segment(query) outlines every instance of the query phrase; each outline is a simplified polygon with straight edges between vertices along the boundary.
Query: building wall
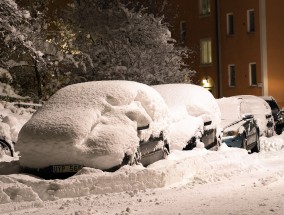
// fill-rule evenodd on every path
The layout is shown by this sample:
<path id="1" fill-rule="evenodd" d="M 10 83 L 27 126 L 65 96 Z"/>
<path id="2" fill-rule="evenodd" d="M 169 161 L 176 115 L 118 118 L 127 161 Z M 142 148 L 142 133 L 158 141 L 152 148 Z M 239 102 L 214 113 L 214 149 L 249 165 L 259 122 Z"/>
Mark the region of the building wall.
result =
<path id="1" fill-rule="evenodd" d="M 211 0 L 211 11 L 210 15 L 202 16 L 199 15 L 199 0 L 176 0 L 170 2 L 167 6 L 171 8 L 171 12 L 167 11 L 166 19 L 170 24 L 170 29 L 172 33 L 172 37 L 181 43 L 180 28 L 180 22 L 185 21 L 187 30 L 185 40 L 182 45 L 188 46 L 192 53 L 188 59 L 187 58 L 187 62 L 191 67 L 191 69 L 197 71 L 196 76 L 193 77 L 193 83 L 195 84 L 202 85 L 202 81 L 205 77 L 209 79 L 212 94 L 218 97 L 218 75 L 217 40 L 217 35 L 216 13 L 215 0 Z M 208 65 L 201 65 L 200 60 L 200 38 L 211 38 L 212 42 L 212 57 L 213 55 L 212 63 Z"/>
<path id="2" fill-rule="evenodd" d="M 221 46 L 221 66 L 222 78 L 221 82 L 222 86 L 222 96 L 228 96 L 244 94 L 262 95 L 262 74 L 260 50 L 260 40 L 259 17 L 259 9 L 258 0 L 245 0 L 240 1 L 232 0 L 220 0 L 220 24 Z M 254 8 L 255 14 L 255 33 L 248 33 L 247 28 L 247 10 L 249 10 Z M 256 63 L 257 73 L 257 80 L 258 86 L 250 86 L 249 77 L 249 63 L 253 62 Z M 236 82 L 235 87 L 229 87 L 229 74 L 228 67 L 230 63 L 235 65 Z M 227 35 L 227 13 L 232 13 L 234 17 L 234 35 Z"/>
<path id="3" fill-rule="evenodd" d="M 166 8 L 170 8 L 171 13 L 166 12 L 166 19 L 171 25 L 172 36 L 179 41 L 180 37 L 180 21 L 186 21 L 187 25 L 187 36 L 184 45 L 188 46 L 194 53 L 189 57 L 188 62 L 197 73 L 196 77 L 193 78 L 193 82 L 202 86 L 202 79 L 207 76 L 210 76 L 215 85 L 213 94 L 217 97 L 228 96 L 243 94 L 250 94 L 258 96 L 263 95 L 271 95 L 284 107 L 284 72 L 282 72 L 284 65 L 284 60 L 282 59 L 284 55 L 284 29 L 281 17 L 283 16 L 284 0 L 211 0 L 211 15 L 203 18 L 199 14 L 199 0 L 169 0 Z M 200 48 L 199 44 L 200 38 L 212 37 L 213 47 L 213 63 L 203 67 L 200 63 Z M 247 10 L 254 9 L 255 13 L 255 33 L 247 33 Z M 250 86 L 249 79 L 249 63 L 256 62 L 257 74 L 257 86 Z M 236 87 L 229 87 L 228 65 L 234 63 L 236 71 Z M 234 35 L 227 35 L 227 13 L 234 13 Z M 216 3 L 218 3 L 219 12 L 217 17 Z M 219 32 L 216 23 L 219 17 Z M 220 65 L 218 63 L 218 53 L 220 53 Z M 264 12 L 260 10 L 264 4 Z M 218 93 L 218 83 L 219 85 L 220 93 Z M 220 67 L 220 75 L 218 69 Z"/>
<path id="4" fill-rule="evenodd" d="M 284 59 L 283 61 L 284 55 L 284 35 L 283 16 L 284 0 L 266 0 L 266 20 L 267 20 L 266 24 L 267 52 L 267 63 L 268 85 L 268 95 L 272 95 L 280 104 L 282 106 L 284 106 Z"/>

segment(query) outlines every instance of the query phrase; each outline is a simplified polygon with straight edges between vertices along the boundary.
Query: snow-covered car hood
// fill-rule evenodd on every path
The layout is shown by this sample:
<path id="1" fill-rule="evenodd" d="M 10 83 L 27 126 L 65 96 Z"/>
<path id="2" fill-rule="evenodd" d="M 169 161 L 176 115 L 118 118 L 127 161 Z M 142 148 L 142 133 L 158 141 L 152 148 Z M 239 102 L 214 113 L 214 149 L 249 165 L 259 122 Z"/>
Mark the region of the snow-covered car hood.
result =
<path id="1" fill-rule="evenodd" d="M 147 139 L 152 134 L 158 136 L 160 132 L 166 130 L 168 122 L 167 123 L 168 110 L 166 105 L 161 97 L 155 90 L 148 86 L 140 83 L 128 81 L 99 81 L 76 84 L 68 86 L 60 90 L 51 97 L 31 118 L 20 131 L 16 148 L 20 153 L 20 157 L 19 161 L 22 166 L 33 168 L 42 168 L 50 165 L 65 164 L 77 164 L 102 169 L 107 169 L 120 164 L 126 154 L 133 154 L 137 149 L 140 139 Z M 150 125 L 149 129 L 143 130 L 140 138 L 137 135 L 137 127 L 148 125 Z"/>

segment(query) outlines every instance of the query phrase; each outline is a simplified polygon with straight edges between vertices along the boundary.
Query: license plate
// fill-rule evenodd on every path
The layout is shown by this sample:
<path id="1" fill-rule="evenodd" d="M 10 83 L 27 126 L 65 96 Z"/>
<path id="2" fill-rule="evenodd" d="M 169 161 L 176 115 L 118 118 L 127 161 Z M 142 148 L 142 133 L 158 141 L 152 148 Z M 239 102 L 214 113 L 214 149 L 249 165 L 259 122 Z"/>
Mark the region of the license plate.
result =
<path id="1" fill-rule="evenodd" d="M 79 171 L 81 169 L 82 169 L 83 166 L 81 165 L 56 165 L 52 166 L 52 172 L 55 173 L 69 173 L 71 172 L 75 173 Z"/>

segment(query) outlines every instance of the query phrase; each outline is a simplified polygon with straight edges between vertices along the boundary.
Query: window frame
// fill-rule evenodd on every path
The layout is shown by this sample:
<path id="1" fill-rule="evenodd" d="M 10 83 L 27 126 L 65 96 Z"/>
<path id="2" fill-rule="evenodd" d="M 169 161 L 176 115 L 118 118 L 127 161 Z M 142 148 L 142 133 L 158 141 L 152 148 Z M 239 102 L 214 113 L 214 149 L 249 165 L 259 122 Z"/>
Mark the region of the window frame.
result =
<path id="1" fill-rule="evenodd" d="M 212 48 L 212 39 L 210 38 L 202 38 L 204 39 L 200 39 L 200 64 L 203 65 L 209 65 L 213 63 Z M 206 47 L 206 50 L 202 48 Z M 207 44 L 204 44 L 205 43 Z"/>
<path id="2" fill-rule="evenodd" d="M 247 10 L 247 32 L 250 33 L 254 33 L 255 31 L 255 11 L 254 9 L 251 9 Z M 251 12 L 253 12 L 253 17 L 252 19 Z"/>
<path id="3" fill-rule="evenodd" d="M 199 15 L 202 16 L 209 16 L 211 13 L 211 0 L 199 0 Z"/>
<path id="4" fill-rule="evenodd" d="M 229 64 L 228 67 L 228 83 L 229 87 L 236 87 L 236 69 L 235 64 Z M 234 72 L 234 76 L 232 80 L 232 71 Z M 233 70 L 231 69 L 234 68 Z"/>
<path id="5" fill-rule="evenodd" d="M 226 15 L 227 19 L 227 35 L 233 35 L 235 34 L 234 27 L 234 15 L 231 11 L 231 13 L 227 13 Z M 232 23 L 229 21 L 231 21 L 230 18 L 231 16 L 232 18 Z"/>
<path id="6" fill-rule="evenodd" d="M 256 87 L 257 85 L 257 69 L 256 64 L 255 62 L 251 62 L 250 64 L 249 62 L 249 82 L 250 86 Z M 252 68 L 253 64 L 255 66 L 254 68 L 256 69 L 252 70 L 253 66 Z M 253 76 L 252 72 L 256 73 L 254 75 L 254 79 Z M 252 82 L 255 81 L 254 83 Z"/>

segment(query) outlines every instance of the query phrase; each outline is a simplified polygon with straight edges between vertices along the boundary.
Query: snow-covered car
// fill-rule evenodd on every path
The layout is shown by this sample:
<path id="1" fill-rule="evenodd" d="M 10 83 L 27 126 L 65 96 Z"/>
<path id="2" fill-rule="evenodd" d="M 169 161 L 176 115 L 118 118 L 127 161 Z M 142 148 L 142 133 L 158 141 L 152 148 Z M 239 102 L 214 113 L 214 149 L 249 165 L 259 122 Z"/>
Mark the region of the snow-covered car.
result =
<path id="1" fill-rule="evenodd" d="M 222 138 L 222 142 L 223 142 L 230 147 L 236 147 L 243 148 L 247 150 L 251 150 L 251 152 L 260 152 L 260 143 L 259 139 L 260 133 L 258 125 L 254 117 L 251 113 L 246 112 L 247 106 L 243 101 L 243 100 L 236 97 L 228 97 L 226 98 L 216 99 L 217 102 L 220 108 L 221 114 L 221 124 L 223 131 Z"/>
<path id="2" fill-rule="evenodd" d="M 242 110 L 240 110 L 244 113 L 249 113 L 253 115 L 258 125 L 260 132 L 260 136 L 264 136 L 269 137 L 273 136 L 274 132 L 274 121 L 271 108 L 270 107 L 264 100 L 256 96 L 252 95 L 239 95 L 235 96 L 232 96 L 232 98 L 236 98 L 237 99 L 242 100 L 242 107 L 241 105 Z"/>
<path id="3" fill-rule="evenodd" d="M 167 105 L 170 111 L 171 119 L 168 136 L 170 140 L 171 149 L 186 150 L 192 149 L 201 141 L 206 149 L 214 149 L 218 148 L 220 131 L 220 111 L 215 99 L 209 91 L 200 86 L 192 84 L 165 84 L 161 85 L 157 85 L 151 86 L 160 93 Z"/>
<path id="4" fill-rule="evenodd" d="M 0 157 L 1 159 L 2 155 L 7 155 L 12 157 L 15 155 L 14 146 L 15 142 L 17 141 L 18 133 L 23 125 L 24 125 L 31 116 L 34 110 L 29 109 L 25 108 L 19 108 L 14 105 L 14 103 L 4 101 L 0 101 Z"/>
<path id="5" fill-rule="evenodd" d="M 14 155 L 14 153 L 13 144 L 9 143 L 5 140 L 4 139 L 0 139 L 0 159 L 3 155 L 7 155 L 13 157 Z"/>
<path id="6" fill-rule="evenodd" d="M 90 167 L 105 170 L 115 170 L 125 164 L 133 164 L 139 162 L 146 166 L 165 157 L 169 151 L 169 147 L 165 138 L 167 126 L 168 112 L 167 106 L 159 94 L 151 87 L 140 83 L 129 81 L 96 81 L 70 85 L 59 90 L 46 102 L 42 106 L 23 127 L 20 132 L 16 146 L 16 150 L 20 152 L 20 156 L 19 161 L 23 171 L 37 174 L 43 177 L 64 177 L 72 175 L 78 171 L 83 167 Z"/>
<path id="7" fill-rule="evenodd" d="M 14 154 L 14 145 L 11 139 L 11 134 L 10 130 L 11 130 L 9 125 L 7 123 L 3 122 L 3 118 L 4 118 L 1 114 L 0 117 L 0 158 L 4 155 L 12 156 L 13 158 Z"/>
<path id="8" fill-rule="evenodd" d="M 282 134 L 284 126 L 284 112 L 283 107 L 281 110 L 276 100 L 271 96 L 262 96 L 261 98 L 265 100 L 269 105 L 271 107 L 273 118 L 274 118 L 275 126 L 274 126 L 276 134 L 280 135 L 281 134 Z"/>

